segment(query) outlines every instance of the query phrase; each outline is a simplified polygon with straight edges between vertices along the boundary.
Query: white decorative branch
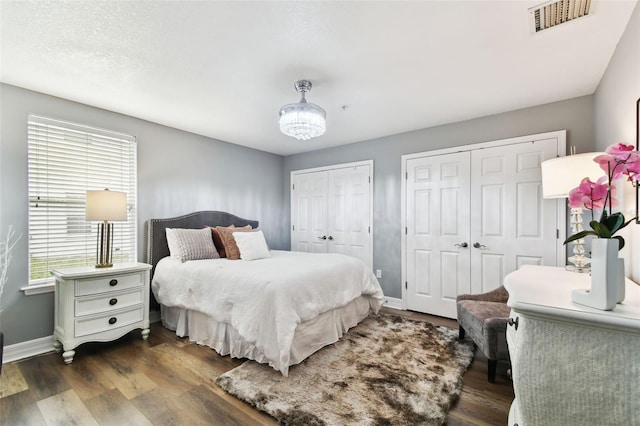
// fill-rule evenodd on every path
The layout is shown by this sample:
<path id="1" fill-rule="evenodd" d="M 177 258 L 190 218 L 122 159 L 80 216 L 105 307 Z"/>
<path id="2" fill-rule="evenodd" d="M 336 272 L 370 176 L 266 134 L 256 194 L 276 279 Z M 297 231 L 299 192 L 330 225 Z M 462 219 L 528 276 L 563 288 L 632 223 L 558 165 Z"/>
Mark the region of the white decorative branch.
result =
<path id="1" fill-rule="evenodd" d="M 12 259 L 13 254 L 13 250 L 21 236 L 15 237 L 15 231 L 13 230 L 13 226 L 9 226 L 7 237 L 6 241 L 0 241 L 0 312 L 1 310 L 1 304 L 2 296 L 7 279 L 7 272 Z"/>

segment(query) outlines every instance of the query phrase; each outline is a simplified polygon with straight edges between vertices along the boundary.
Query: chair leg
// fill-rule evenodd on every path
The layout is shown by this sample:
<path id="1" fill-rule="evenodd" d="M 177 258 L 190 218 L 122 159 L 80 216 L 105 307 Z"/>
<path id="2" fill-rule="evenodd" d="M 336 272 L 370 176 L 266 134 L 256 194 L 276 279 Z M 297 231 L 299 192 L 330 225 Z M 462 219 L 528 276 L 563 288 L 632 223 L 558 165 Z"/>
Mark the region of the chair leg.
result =
<path id="1" fill-rule="evenodd" d="M 459 327 L 459 340 L 463 340 L 465 336 L 465 331 L 460 325 Z"/>
<path id="2" fill-rule="evenodd" d="M 497 360 L 488 359 L 488 381 L 491 383 L 495 383 L 495 379 L 497 366 Z"/>

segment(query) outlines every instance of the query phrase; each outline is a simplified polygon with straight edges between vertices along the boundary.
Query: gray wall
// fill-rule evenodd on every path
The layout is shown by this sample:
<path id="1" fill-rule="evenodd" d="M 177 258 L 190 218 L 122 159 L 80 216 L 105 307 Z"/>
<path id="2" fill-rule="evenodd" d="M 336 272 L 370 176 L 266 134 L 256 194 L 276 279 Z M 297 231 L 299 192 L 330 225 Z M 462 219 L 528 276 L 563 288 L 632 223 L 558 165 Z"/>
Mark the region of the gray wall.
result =
<path id="1" fill-rule="evenodd" d="M 579 152 L 588 152 L 594 148 L 594 135 L 592 123 L 593 111 L 593 96 L 586 96 L 560 102 L 505 113 L 386 137 L 339 147 L 288 156 L 284 158 L 283 182 L 284 211 L 290 210 L 290 171 L 368 159 L 374 159 L 374 269 L 382 269 L 381 284 L 386 296 L 401 298 L 401 155 L 545 132 L 567 129 L 567 144 L 576 146 Z M 286 236 L 290 245 L 290 215 L 287 215 Z"/>
<path id="2" fill-rule="evenodd" d="M 594 107 L 595 139 L 597 150 L 603 150 L 610 145 L 618 142 L 635 143 L 636 133 L 636 103 L 640 96 L 640 3 L 635 8 L 626 29 L 621 38 L 594 96 Z M 635 281 L 640 283 L 640 225 L 631 225 L 623 230 L 622 234 L 627 243 L 622 253 L 625 258 L 627 275 Z M 635 195 L 629 184 L 624 184 L 624 213 L 626 217 L 632 217 L 635 213 Z"/>
<path id="3" fill-rule="evenodd" d="M 282 211 L 283 186 L 282 177 L 283 157 L 211 139 L 126 116 L 7 85 L 0 84 L 0 238 L 4 239 L 10 223 L 22 236 L 16 249 L 1 303 L 0 329 L 5 333 L 5 344 L 9 345 L 51 335 L 53 331 L 53 293 L 25 297 L 20 288 L 27 285 L 27 230 L 28 222 L 27 173 L 27 116 L 31 113 L 116 131 L 136 136 L 138 144 L 138 257 L 143 262 L 145 253 L 144 222 L 151 218 L 171 217 L 198 210 L 224 210 L 246 218 L 259 220 L 270 246 L 277 249 L 289 247 L 282 218 L 290 210 Z"/>

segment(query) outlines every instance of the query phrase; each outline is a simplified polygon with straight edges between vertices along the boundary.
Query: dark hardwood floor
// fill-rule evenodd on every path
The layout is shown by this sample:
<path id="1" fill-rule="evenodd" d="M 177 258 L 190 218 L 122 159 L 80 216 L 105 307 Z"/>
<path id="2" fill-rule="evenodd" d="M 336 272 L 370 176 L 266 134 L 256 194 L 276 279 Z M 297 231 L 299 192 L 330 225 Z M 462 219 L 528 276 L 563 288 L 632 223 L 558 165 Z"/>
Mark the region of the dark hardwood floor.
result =
<path id="1" fill-rule="evenodd" d="M 0 381 L 0 425 L 6 425 L 186 425 L 275 425 L 274 419 L 228 395 L 214 384 L 214 377 L 239 365 L 244 361 L 220 356 L 210 349 L 177 337 L 158 323 L 152 325 L 150 338 L 143 342 L 137 330 L 114 342 L 108 343 L 89 343 L 79 346 L 72 365 L 65 365 L 60 354 L 51 353 L 3 365 Z M 487 382 L 487 361 L 481 353 L 477 352 L 474 361 L 464 376 L 461 396 L 449 414 L 448 425 L 506 425 L 509 406 L 513 398 L 512 384 L 507 375 L 507 364 L 499 364 L 495 385 Z M 386 309 L 386 311 L 455 328 L 457 324 L 452 320 L 411 312 Z"/>

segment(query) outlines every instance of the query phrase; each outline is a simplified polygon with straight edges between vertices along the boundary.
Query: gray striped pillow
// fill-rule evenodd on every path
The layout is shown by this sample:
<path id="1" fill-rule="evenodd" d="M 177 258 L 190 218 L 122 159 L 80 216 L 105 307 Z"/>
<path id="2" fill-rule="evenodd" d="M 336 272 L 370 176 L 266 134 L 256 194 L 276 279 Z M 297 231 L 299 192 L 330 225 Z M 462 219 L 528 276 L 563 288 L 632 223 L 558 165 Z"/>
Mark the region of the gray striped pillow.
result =
<path id="1" fill-rule="evenodd" d="M 210 228 L 194 229 L 166 228 L 166 233 L 170 254 L 173 257 L 179 259 L 182 263 L 189 260 L 210 259 L 215 259 L 220 257 L 214 245 Z"/>

